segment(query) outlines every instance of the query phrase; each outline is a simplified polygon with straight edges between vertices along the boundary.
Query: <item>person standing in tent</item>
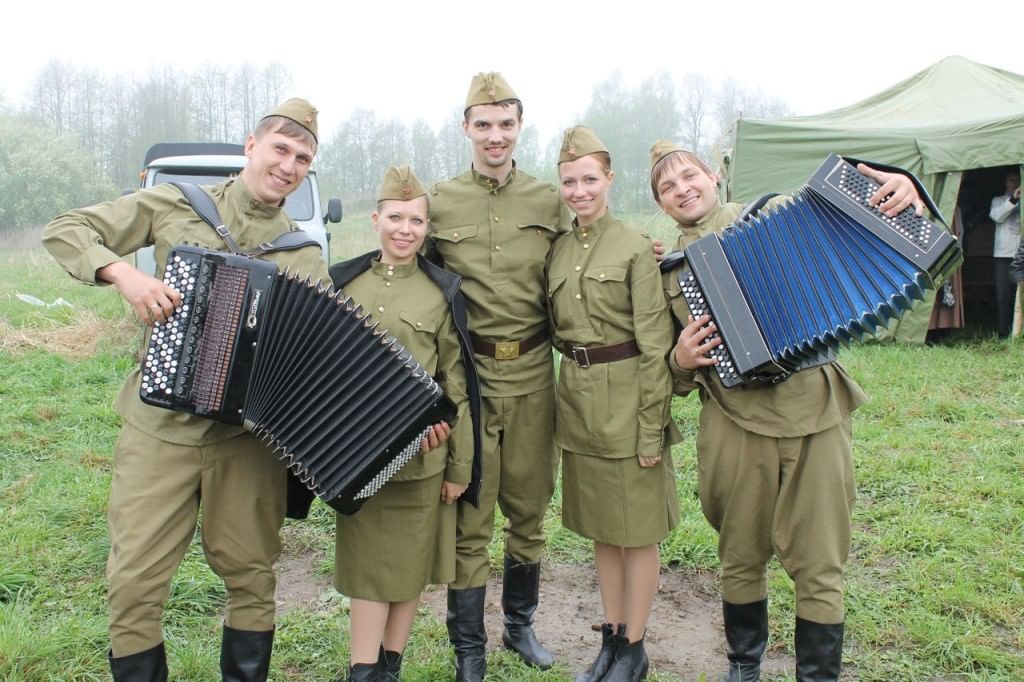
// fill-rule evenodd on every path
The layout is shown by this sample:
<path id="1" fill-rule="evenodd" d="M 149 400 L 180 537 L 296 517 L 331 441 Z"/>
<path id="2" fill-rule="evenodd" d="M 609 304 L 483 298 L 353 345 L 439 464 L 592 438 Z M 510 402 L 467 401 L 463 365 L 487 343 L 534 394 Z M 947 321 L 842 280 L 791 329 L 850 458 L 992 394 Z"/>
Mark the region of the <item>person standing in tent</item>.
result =
<path id="1" fill-rule="evenodd" d="M 998 335 L 1003 339 L 1010 335 L 1015 291 L 1010 278 L 1010 268 L 1019 244 L 1020 236 L 1020 201 L 1021 191 L 1019 171 L 1014 170 L 1005 176 L 1005 192 L 992 199 L 989 216 L 995 223 L 995 231 L 993 248 L 995 297 Z"/>
<path id="2" fill-rule="evenodd" d="M 707 317 L 692 319 L 681 293 L 676 271 L 666 272 L 663 282 L 676 323 L 682 328 L 669 361 L 677 395 L 698 391 L 702 405 L 696 446 L 699 469 L 698 485 L 703 514 L 719 534 L 723 612 L 728 650 L 728 682 L 747 682 L 759 679 L 760 663 L 768 641 L 767 565 L 774 553 L 794 582 L 796 598 L 795 650 L 797 680 L 839 680 L 844 629 L 843 576 L 851 539 L 851 515 L 855 497 L 851 440 L 851 413 L 867 399 L 861 389 L 836 361 L 804 370 L 775 385 L 723 387 L 707 355 L 721 340 L 708 338 L 714 330 Z M 678 223 L 677 250 L 704 236 L 722 231 L 741 214 L 742 205 L 718 202 L 717 177 L 699 157 L 664 139 L 651 148 L 651 189 L 657 205 Z M 882 185 L 870 201 L 891 216 L 914 204 L 919 215 L 925 205 L 909 177 L 859 164 L 858 169 Z M 768 205 L 786 200 L 779 196 Z"/>

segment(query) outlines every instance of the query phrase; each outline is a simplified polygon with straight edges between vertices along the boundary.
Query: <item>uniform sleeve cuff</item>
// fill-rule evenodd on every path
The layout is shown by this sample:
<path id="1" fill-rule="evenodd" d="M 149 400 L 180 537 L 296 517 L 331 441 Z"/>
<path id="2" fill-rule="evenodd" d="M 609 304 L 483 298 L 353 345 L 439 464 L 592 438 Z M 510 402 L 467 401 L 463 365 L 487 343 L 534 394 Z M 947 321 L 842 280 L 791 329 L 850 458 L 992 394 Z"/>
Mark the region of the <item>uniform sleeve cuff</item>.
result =
<path id="1" fill-rule="evenodd" d="M 82 255 L 80 261 L 82 265 L 81 280 L 100 286 L 109 286 L 111 283 L 104 280 L 97 279 L 96 274 L 100 269 L 117 261 L 121 260 L 119 256 L 105 247 L 100 245 L 95 245 L 89 247 Z"/>
<path id="2" fill-rule="evenodd" d="M 471 481 L 471 463 L 449 463 L 445 471 L 445 480 L 452 483 L 463 485 L 468 485 Z"/>
<path id="3" fill-rule="evenodd" d="M 636 451 L 640 455 L 651 457 L 657 457 L 661 455 L 664 443 L 662 428 L 655 431 L 641 429 L 638 438 Z"/>

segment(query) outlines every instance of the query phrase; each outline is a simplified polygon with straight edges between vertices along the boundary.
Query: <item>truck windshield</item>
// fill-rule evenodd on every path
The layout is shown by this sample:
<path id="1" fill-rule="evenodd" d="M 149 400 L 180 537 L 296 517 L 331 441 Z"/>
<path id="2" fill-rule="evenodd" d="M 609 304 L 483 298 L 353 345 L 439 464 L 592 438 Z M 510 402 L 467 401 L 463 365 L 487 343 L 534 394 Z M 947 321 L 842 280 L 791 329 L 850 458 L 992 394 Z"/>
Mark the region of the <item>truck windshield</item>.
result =
<path id="1" fill-rule="evenodd" d="M 311 220 L 314 216 L 313 209 L 314 205 L 312 187 L 308 176 L 297 189 L 286 199 L 285 208 L 289 216 L 296 221 Z M 173 181 L 191 183 L 199 185 L 210 185 L 218 183 L 228 177 L 232 177 L 238 174 L 222 175 L 206 173 L 194 170 L 182 170 L 162 169 L 154 173 L 153 184 L 160 184 Z"/>

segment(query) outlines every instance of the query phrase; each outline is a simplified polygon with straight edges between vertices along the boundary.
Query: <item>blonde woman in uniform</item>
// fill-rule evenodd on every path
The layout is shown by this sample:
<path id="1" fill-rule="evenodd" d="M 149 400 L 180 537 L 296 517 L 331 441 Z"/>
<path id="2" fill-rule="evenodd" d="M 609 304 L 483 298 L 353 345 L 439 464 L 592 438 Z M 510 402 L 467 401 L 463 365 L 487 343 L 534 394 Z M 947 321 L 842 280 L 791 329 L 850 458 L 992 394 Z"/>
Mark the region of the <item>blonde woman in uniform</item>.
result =
<path id="1" fill-rule="evenodd" d="M 559 158 L 559 174 L 562 199 L 575 216 L 571 232 L 556 239 L 546 269 L 549 305 L 556 345 L 562 352 L 556 403 L 556 441 L 563 454 L 563 525 L 593 541 L 604 618 L 601 649 L 592 665 L 576 680 L 616 682 L 645 679 L 649 665 L 642 641 L 658 584 L 660 561 L 658 544 L 680 520 L 669 444 L 679 438 L 670 417 L 672 386 L 666 357 L 673 344 L 673 330 L 650 237 L 613 218 L 608 209 L 608 193 L 614 178 L 607 149 L 590 129 L 579 126 L 566 131 Z"/>
<path id="2" fill-rule="evenodd" d="M 417 256 L 428 229 L 428 202 L 425 191 L 407 165 L 387 170 L 372 220 L 380 239 L 381 249 L 330 267 L 331 281 L 359 304 L 387 329 L 440 384 L 459 412 L 454 425 L 436 424 L 419 457 L 413 459 L 353 516 L 337 515 L 335 587 L 351 598 L 350 635 L 351 662 L 347 679 L 354 681 L 398 680 L 403 652 L 410 634 L 422 590 L 428 584 L 446 584 L 455 578 L 455 546 L 456 502 L 461 498 L 475 505 L 479 482 L 479 458 L 474 415 L 480 412 L 476 373 L 469 345 L 464 302 L 459 289 L 460 279 Z"/>

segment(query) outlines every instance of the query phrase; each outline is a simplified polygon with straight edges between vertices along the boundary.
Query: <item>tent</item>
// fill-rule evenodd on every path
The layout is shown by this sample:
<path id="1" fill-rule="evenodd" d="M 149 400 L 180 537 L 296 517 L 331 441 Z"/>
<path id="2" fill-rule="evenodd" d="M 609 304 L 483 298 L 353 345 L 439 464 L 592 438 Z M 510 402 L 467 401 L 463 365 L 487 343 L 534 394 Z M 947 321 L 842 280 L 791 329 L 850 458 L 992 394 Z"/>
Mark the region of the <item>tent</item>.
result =
<path id="1" fill-rule="evenodd" d="M 922 182 L 948 221 L 952 221 L 965 172 L 977 169 L 1024 164 L 1024 76 L 973 62 L 963 57 L 952 56 L 863 101 L 824 114 L 770 120 L 738 119 L 731 151 L 722 158 L 723 181 L 722 190 L 727 200 L 744 203 L 770 192 L 792 192 L 801 186 L 830 152 L 895 165 L 913 172 Z M 902 338 L 923 341 L 926 323 Z"/>

